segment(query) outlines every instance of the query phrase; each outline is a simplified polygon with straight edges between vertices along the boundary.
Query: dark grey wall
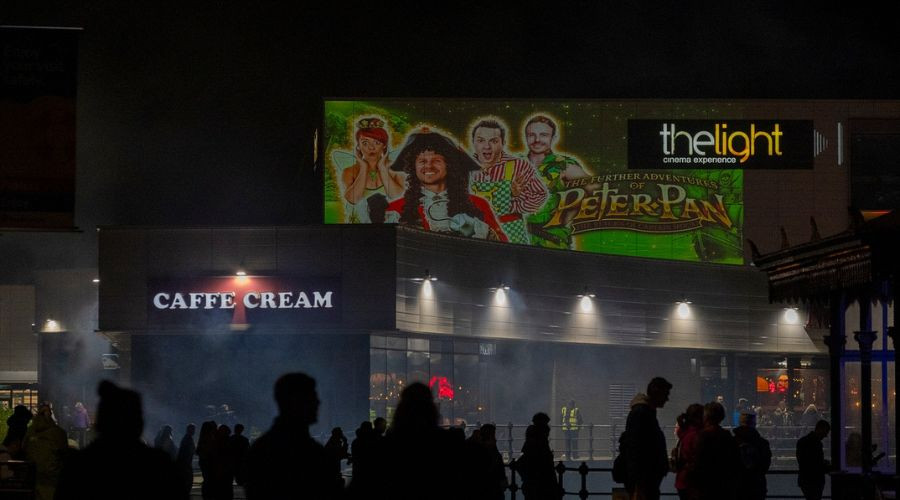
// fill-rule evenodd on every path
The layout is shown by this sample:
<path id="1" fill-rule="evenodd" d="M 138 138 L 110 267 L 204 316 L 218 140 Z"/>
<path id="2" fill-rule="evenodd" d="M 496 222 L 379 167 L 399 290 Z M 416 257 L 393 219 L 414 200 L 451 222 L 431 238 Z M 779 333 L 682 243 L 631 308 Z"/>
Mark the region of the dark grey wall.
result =
<path id="1" fill-rule="evenodd" d="M 749 351 L 816 352 L 822 348 L 819 338 L 810 339 L 802 326 L 806 318 L 794 325 L 784 323 L 782 305 L 769 305 L 766 276 L 752 267 L 699 264 L 590 254 L 471 240 L 398 228 L 397 328 L 410 332 L 584 343 Z M 439 278 L 433 285 L 433 299 L 424 298 L 421 284 L 410 279 L 424 274 L 426 269 Z M 492 288 L 503 282 L 510 287 L 507 307 L 495 307 Z M 577 296 L 586 288 L 595 295 L 593 313 L 581 313 Z M 676 314 L 676 300 L 690 299 L 691 318 L 681 320 Z"/>

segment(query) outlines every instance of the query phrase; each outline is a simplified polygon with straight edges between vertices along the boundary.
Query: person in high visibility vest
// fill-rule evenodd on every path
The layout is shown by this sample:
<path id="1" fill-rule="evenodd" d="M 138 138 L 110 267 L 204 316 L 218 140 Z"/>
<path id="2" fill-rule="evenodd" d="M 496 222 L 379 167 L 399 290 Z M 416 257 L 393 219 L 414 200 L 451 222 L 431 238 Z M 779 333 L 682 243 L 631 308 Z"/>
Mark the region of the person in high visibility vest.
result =
<path id="1" fill-rule="evenodd" d="M 582 424 L 582 418 L 581 413 L 574 400 L 570 400 L 568 404 L 562 407 L 561 414 L 562 429 L 564 433 L 566 453 L 566 457 L 570 460 L 576 460 L 575 454 L 577 451 L 577 441 L 579 429 Z"/>

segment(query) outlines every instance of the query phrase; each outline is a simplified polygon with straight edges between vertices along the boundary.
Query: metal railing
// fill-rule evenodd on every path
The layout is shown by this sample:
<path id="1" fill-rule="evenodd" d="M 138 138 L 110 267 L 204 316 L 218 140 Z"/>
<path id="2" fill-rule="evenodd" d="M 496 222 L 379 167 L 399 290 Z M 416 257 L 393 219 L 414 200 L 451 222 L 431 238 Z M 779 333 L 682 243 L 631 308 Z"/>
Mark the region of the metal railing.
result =
<path id="1" fill-rule="evenodd" d="M 564 434 L 561 425 L 551 425 L 550 445 L 554 452 L 554 460 L 579 461 L 612 461 L 617 454 L 619 437 L 625 428 L 624 422 L 608 424 L 584 424 L 580 427 L 571 458 L 566 455 Z M 769 441 L 773 456 L 772 468 L 779 469 L 796 467 L 795 453 L 797 440 L 809 432 L 810 428 L 802 426 L 764 426 L 756 428 L 764 438 Z M 524 443 L 527 424 L 515 424 L 511 422 L 506 425 L 497 425 L 497 445 L 506 462 L 521 456 L 521 448 Z M 661 426 L 667 441 L 668 449 L 674 448 L 677 440 L 674 426 Z M 830 443 L 827 439 L 824 443 L 826 457 L 830 452 Z"/>
<path id="2" fill-rule="evenodd" d="M 577 491 L 573 491 L 562 489 L 561 493 L 563 497 L 568 496 L 576 496 L 581 499 L 585 500 L 592 496 L 601 497 L 612 497 L 618 494 L 625 494 L 624 487 L 614 487 L 608 491 L 592 491 L 588 490 L 589 477 L 590 473 L 606 473 L 611 475 L 612 469 L 608 467 L 590 467 L 583 461 L 577 466 L 567 466 L 564 462 L 558 461 L 555 468 L 559 485 L 566 485 L 566 472 L 577 472 L 579 487 Z M 510 495 L 510 500 L 516 500 L 518 493 L 522 488 L 517 481 L 518 470 L 516 459 L 506 464 L 510 471 L 507 489 Z M 805 498 L 799 491 L 797 486 L 797 494 L 767 494 L 766 499 L 800 499 Z M 782 470 L 770 471 L 765 475 L 770 476 L 794 476 L 798 475 L 798 470 Z M 672 497 L 678 497 L 678 492 L 661 492 L 661 496 Z M 831 495 L 824 495 L 822 499 L 830 499 Z M 610 484 L 617 484 L 612 481 L 610 476 Z"/>

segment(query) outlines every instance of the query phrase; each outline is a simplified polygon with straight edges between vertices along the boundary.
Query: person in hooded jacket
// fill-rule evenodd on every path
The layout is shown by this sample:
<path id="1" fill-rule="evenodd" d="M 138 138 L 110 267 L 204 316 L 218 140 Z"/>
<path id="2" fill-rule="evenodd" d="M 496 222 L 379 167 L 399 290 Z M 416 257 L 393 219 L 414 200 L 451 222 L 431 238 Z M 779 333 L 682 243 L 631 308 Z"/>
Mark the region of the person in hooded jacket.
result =
<path id="1" fill-rule="evenodd" d="M 187 493 L 181 485 L 176 465 L 164 452 L 148 447 L 141 439 L 144 423 L 143 419 L 141 397 L 137 392 L 120 388 L 111 382 L 102 380 L 98 388 L 100 398 L 96 415 L 97 438 L 82 450 L 75 451 L 69 454 L 63 466 L 56 493 L 55 500 L 117 500 L 126 497 L 133 500 L 188 499 Z"/>
<path id="2" fill-rule="evenodd" d="M 23 459 L 22 445 L 29 423 L 34 417 L 31 411 L 25 405 L 17 405 L 14 409 L 13 413 L 7 420 L 7 433 L 3 441 L 4 447 L 14 450 L 13 459 Z"/>
<path id="3" fill-rule="evenodd" d="M 626 428 L 622 442 L 623 453 L 625 454 L 627 466 L 627 477 L 625 485 L 633 500 L 658 500 L 660 496 L 660 484 L 669 469 L 666 439 L 658 423 L 656 410 L 663 407 L 668 400 L 673 385 L 661 377 L 655 377 L 649 382 L 646 395 L 641 393 L 632 398 L 630 411 L 626 421 Z"/>
<path id="4" fill-rule="evenodd" d="M 36 484 L 35 491 L 37 500 L 53 500 L 68 442 L 65 431 L 57 425 L 52 416 L 51 406 L 45 404 L 41 406 L 25 435 L 23 445 L 26 460 L 35 463 Z"/>
<path id="5" fill-rule="evenodd" d="M 525 443 L 522 448 L 522 454 L 516 462 L 518 471 L 522 479 L 522 488 L 523 496 L 527 499 L 561 499 L 561 488 L 558 482 L 554 468 L 553 453 L 549 444 L 549 425 L 541 425 L 542 419 L 532 419 L 536 422 L 527 427 Z"/>

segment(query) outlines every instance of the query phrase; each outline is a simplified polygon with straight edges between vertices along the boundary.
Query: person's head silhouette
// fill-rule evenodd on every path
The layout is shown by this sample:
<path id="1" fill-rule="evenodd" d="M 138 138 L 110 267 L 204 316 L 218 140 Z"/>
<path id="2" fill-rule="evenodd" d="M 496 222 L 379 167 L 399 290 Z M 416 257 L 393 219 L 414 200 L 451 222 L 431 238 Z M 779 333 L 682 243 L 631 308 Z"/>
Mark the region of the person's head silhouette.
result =
<path id="1" fill-rule="evenodd" d="M 410 385 L 402 391 L 393 421 L 393 431 L 419 431 L 431 428 L 436 428 L 438 424 L 439 414 L 433 399 L 433 394 L 428 386 L 417 382 Z"/>
<path id="2" fill-rule="evenodd" d="M 142 413 L 141 397 L 137 392 L 119 387 L 109 381 L 104 380 L 99 384 L 98 389 L 99 400 L 96 419 L 96 429 L 101 436 L 131 439 L 139 438 L 143 430 L 144 423 Z"/>
<path id="3" fill-rule="evenodd" d="M 285 417 L 302 425 L 309 426 L 317 421 L 318 410 L 320 402 L 315 389 L 315 379 L 305 374 L 297 372 L 283 375 L 276 382 L 274 390 L 275 399 L 279 409 L 280 416 Z"/>

